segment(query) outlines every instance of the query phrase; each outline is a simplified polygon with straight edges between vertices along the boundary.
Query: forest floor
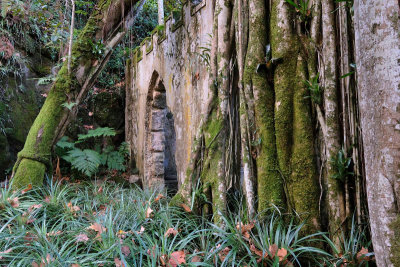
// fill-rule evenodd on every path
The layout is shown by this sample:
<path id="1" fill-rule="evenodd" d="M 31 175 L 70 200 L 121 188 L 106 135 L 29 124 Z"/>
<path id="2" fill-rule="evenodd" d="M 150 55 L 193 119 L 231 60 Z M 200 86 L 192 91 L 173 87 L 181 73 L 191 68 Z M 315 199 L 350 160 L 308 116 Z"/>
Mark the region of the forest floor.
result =
<path id="1" fill-rule="evenodd" d="M 222 217 L 223 221 L 217 225 L 193 213 L 190 206 L 173 207 L 169 205 L 169 198 L 165 191 L 148 191 L 135 187 L 125 188 L 111 181 L 69 183 L 48 181 L 43 188 L 27 188 L 18 192 L 5 188 L 0 189 L 0 266 L 66 266 L 70 267 L 85 266 L 226 266 L 342 266 L 371 266 L 373 256 L 364 246 L 362 232 L 352 232 L 352 239 L 344 240 L 342 248 L 337 249 L 324 233 L 317 233 L 305 237 L 300 235 L 304 223 L 296 224 L 293 217 L 281 214 L 278 210 L 271 210 L 257 216 L 254 221 L 249 221 L 244 210 L 238 205 L 235 210 Z"/>

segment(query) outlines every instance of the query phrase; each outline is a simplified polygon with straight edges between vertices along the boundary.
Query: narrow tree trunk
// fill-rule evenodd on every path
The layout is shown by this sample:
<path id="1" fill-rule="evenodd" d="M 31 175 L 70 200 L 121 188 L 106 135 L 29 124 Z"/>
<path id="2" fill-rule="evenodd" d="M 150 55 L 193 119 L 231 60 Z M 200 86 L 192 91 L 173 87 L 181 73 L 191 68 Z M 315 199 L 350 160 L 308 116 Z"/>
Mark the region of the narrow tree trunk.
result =
<path id="1" fill-rule="evenodd" d="M 164 25 L 164 5 L 163 0 L 158 0 L 158 24 L 160 25 Z"/>
<path id="2" fill-rule="evenodd" d="M 338 106 L 337 69 L 336 36 L 334 10 L 334 3 L 330 0 L 322 0 L 322 54 L 322 65 L 321 75 L 324 92 L 324 97 L 325 119 L 327 130 L 324 138 L 326 149 L 326 177 L 328 188 L 327 197 L 328 195 L 329 226 L 329 230 L 336 245 L 341 244 L 339 239 L 342 221 L 345 219 L 345 209 L 344 194 L 343 190 L 344 182 L 332 177 L 336 172 L 332 158 L 337 155 L 340 148 L 340 134 L 339 129 Z"/>
<path id="3" fill-rule="evenodd" d="M 69 121 L 77 111 L 77 104 L 71 111 L 61 106 L 65 102 L 71 103 L 74 102 L 78 104 L 89 89 L 93 84 L 97 76 L 107 61 L 113 49 L 124 35 L 124 32 L 117 32 L 126 13 L 122 11 L 125 6 L 127 11 L 136 1 L 127 0 L 114 2 L 107 0 L 100 0 L 90 17 L 85 27 L 82 31 L 72 48 L 71 76 L 68 73 L 68 61 L 66 61 L 59 72 L 44 104 L 33 124 L 28 134 L 23 150 L 18 153 L 18 158 L 13 170 L 13 187 L 17 188 L 27 186 L 28 184 L 37 185 L 42 184 L 44 175 L 46 170 L 51 171 L 51 160 L 52 148 L 55 143 L 63 134 L 67 126 Z M 102 39 L 105 46 L 104 57 L 100 59 L 92 54 L 92 44 L 97 42 Z"/>
<path id="4" fill-rule="evenodd" d="M 359 92 L 361 122 L 363 139 L 369 211 L 372 237 L 377 266 L 400 266 L 400 212 L 399 208 L 400 200 L 400 182 L 399 178 L 400 150 L 400 65 L 400 22 L 399 18 L 400 10 L 399 2 L 395 0 L 379 1 L 364 1 L 356 0 L 354 5 L 355 15 L 356 58 Z"/>

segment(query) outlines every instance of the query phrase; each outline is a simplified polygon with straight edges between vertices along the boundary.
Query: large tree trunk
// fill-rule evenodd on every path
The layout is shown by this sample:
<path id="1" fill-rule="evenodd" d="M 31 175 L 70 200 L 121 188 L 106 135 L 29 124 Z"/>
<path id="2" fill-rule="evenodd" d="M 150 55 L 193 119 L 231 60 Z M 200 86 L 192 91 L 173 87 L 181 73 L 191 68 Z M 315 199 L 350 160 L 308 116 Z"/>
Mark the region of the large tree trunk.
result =
<path id="1" fill-rule="evenodd" d="M 378 266 L 400 266 L 400 219 L 399 215 L 400 193 L 399 167 L 400 161 L 400 72 L 400 22 L 399 17 L 400 9 L 398 0 L 376 1 L 366 1 L 356 0 L 354 8 L 355 12 L 356 57 L 360 103 L 360 110 L 364 150 L 368 202 L 373 245 Z"/>
<path id="2" fill-rule="evenodd" d="M 110 56 L 113 49 L 121 39 L 125 32 L 118 32 L 122 25 L 123 20 L 131 8 L 137 1 L 125 0 L 117 1 L 103 0 L 99 0 L 85 27 L 72 47 L 71 70 L 70 75 L 68 72 L 68 61 L 66 61 L 59 72 L 44 104 L 33 124 L 28 134 L 23 150 L 18 154 L 18 158 L 13 170 L 13 187 L 18 188 L 27 186 L 28 184 L 37 185 L 42 184 L 46 169 L 51 171 L 51 157 L 53 145 L 64 133 L 69 121 L 77 112 L 77 104 L 71 111 L 61 106 L 65 102 L 78 104 L 93 84 L 98 75 Z M 92 53 L 93 49 L 93 44 L 100 41 L 105 45 L 105 50 L 102 58 L 98 58 Z"/>

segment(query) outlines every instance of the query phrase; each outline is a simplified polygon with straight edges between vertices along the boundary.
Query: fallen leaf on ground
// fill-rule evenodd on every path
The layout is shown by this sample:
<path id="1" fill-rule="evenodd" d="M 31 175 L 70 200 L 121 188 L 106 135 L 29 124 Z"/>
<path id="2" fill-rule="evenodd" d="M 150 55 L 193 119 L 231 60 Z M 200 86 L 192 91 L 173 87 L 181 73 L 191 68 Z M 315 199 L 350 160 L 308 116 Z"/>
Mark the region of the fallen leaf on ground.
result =
<path id="1" fill-rule="evenodd" d="M 86 243 L 89 239 L 87 235 L 85 234 L 78 234 L 80 235 L 76 236 L 76 242 L 81 242 Z"/>
<path id="2" fill-rule="evenodd" d="M 16 197 L 12 199 L 8 198 L 7 200 L 11 205 L 11 206 L 15 208 L 19 207 L 19 199 L 20 198 Z"/>
<path id="3" fill-rule="evenodd" d="M 114 262 L 116 267 L 126 267 L 126 266 L 120 259 L 116 258 L 114 258 Z"/>
<path id="4" fill-rule="evenodd" d="M 161 199 L 165 197 L 161 194 L 159 194 L 155 199 L 154 201 L 157 202 Z"/>
<path id="5" fill-rule="evenodd" d="M 26 187 L 28 188 L 26 188 L 20 192 L 22 193 L 20 194 L 24 194 L 28 191 L 32 189 L 32 184 L 30 184 Z"/>
<path id="6" fill-rule="evenodd" d="M 278 250 L 277 255 L 279 258 L 279 262 L 283 261 L 287 255 L 287 250 L 284 248 L 282 248 Z"/>
<path id="7" fill-rule="evenodd" d="M 136 231 L 136 234 L 140 235 L 141 234 L 145 231 L 145 229 L 142 225 L 140 231 Z"/>
<path id="8" fill-rule="evenodd" d="M 150 218 L 153 212 L 154 211 L 150 208 L 152 207 L 148 207 L 146 211 L 146 218 Z"/>
<path id="9" fill-rule="evenodd" d="M 169 237 L 171 235 L 176 236 L 178 233 L 178 231 L 173 228 L 169 228 L 165 233 L 164 235 L 165 237 Z"/>
<path id="10" fill-rule="evenodd" d="M 71 204 L 73 203 L 69 202 L 67 205 L 71 212 L 74 212 L 72 213 L 79 211 L 80 209 L 80 207 L 79 206 L 75 206 Z"/>
<path id="11" fill-rule="evenodd" d="M 12 248 L 9 249 L 2 252 L 0 252 L 0 259 L 3 259 L 3 256 L 1 255 L 7 254 L 11 252 L 12 252 Z"/>
<path id="12" fill-rule="evenodd" d="M 269 246 L 269 250 L 271 255 L 271 258 L 274 258 L 278 250 L 278 246 L 275 244 L 273 244 Z"/>
<path id="13" fill-rule="evenodd" d="M 76 263 L 70 265 L 72 266 L 69 267 L 80 267 L 80 265 L 78 264 L 74 264 Z"/>
<path id="14" fill-rule="evenodd" d="M 55 232 L 52 232 L 54 231 L 47 233 L 46 234 L 47 238 L 48 237 L 61 235 L 62 233 L 63 232 L 59 230 Z"/>
<path id="15" fill-rule="evenodd" d="M 189 206 L 185 205 L 187 204 L 182 203 L 181 206 L 185 211 L 189 213 L 192 212 L 192 211 Z"/>
<path id="16" fill-rule="evenodd" d="M 176 251 L 172 253 L 171 252 L 170 258 L 168 262 L 168 267 L 176 267 L 181 264 L 186 263 L 185 256 L 186 256 L 184 251 Z"/>
<path id="17" fill-rule="evenodd" d="M 90 229 L 91 229 L 101 234 L 102 233 L 106 231 L 106 228 L 99 224 L 99 223 L 95 223 L 91 225 L 87 228 Z"/>
<path id="18" fill-rule="evenodd" d="M 230 251 L 231 249 L 229 247 L 225 247 L 225 248 L 221 250 L 218 254 L 219 258 L 220 258 L 221 262 L 223 262 Z"/>
<path id="19" fill-rule="evenodd" d="M 121 247 L 121 252 L 126 256 L 124 257 L 128 257 L 130 254 L 130 250 L 129 246 L 125 246 L 127 245 Z"/>
<path id="20" fill-rule="evenodd" d="M 356 256 L 357 260 L 360 260 L 369 261 L 369 257 L 366 257 L 365 254 L 369 253 L 368 249 L 364 247 L 363 246 L 359 252 L 358 252 Z"/>
<path id="21" fill-rule="evenodd" d="M 254 229 L 254 224 L 253 222 L 248 224 L 244 224 L 241 222 L 236 225 L 237 230 L 241 231 L 241 233 L 246 239 L 250 239 L 250 232 L 253 227 Z"/>

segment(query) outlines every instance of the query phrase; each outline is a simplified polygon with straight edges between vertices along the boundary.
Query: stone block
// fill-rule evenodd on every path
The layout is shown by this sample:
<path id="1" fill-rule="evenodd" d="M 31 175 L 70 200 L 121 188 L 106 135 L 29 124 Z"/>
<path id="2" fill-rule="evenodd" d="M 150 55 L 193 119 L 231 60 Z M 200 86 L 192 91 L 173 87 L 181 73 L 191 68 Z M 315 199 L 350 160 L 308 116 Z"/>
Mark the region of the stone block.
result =
<path id="1" fill-rule="evenodd" d="M 153 104 L 152 104 L 154 108 L 157 108 L 162 109 L 166 108 L 166 97 L 164 92 L 162 92 L 154 91 L 153 94 Z"/>
<path id="2" fill-rule="evenodd" d="M 151 130 L 154 131 L 161 131 L 164 129 L 165 125 L 165 118 L 166 120 L 165 114 L 165 110 L 153 110 L 152 113 Z"/>
<path id="3" fill-rule="evenodd" d="M 165 149 L 165 136 L 164 132 L 152 132 L 151 135 L 151 147 L 152 151 L 157 152 L 163 152 Z"/>

